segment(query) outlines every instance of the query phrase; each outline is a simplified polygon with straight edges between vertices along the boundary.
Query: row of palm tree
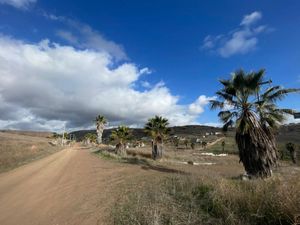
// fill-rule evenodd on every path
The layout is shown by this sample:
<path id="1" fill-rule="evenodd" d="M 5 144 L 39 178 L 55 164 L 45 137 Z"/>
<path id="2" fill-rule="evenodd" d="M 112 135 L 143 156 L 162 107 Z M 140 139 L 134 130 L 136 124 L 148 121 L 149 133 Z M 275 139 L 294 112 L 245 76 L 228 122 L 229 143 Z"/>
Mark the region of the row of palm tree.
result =
<path id="1" fill-rule="evenodd" d="M 149 119 L 145 126 L 145 130 L 148 135 L 152 138 L 152 158 L 155 159 L 161 158 L 163 154 L 163 141 L 166 136 L 170 130 L 168 127 L 169 124 L 167 119 L 160 116 L 156 116 Z M 116 148 L 116 153 L 120 155 L 126 155 L 125 144 L 126 142 L 131 139 L 131 135 L 129 127 L 125 126 L 119 126 L 117 129 L 113 130 L 110 138 L 117 143 Z M 98 115 L 95 120 L 96 124 L 97 134 L 97 143 L 100 144 L 102 143 L 102 137 L 103 131 L 107 122 L 106 118 L 102 115 Z"/>
<path id="2" fill-rule="evenodd" d="M 277 107 L 276 102 L 283 99 L 288 93 L 299 92 L 299 89 L 286 89 L 279 86 L 271 86 L 272 81 L 266 81 L 264 78 L 265 74 L 265 70 L 260 70 L 256 72 L 245 73 L 243 70 L 239 70 L 232 74 L 231 78 L 226 80 L 219 80 L 223 87 L 216 94 L 219 98 L 211 101 L 211 109 L 221 108 L 221 110 L 218 115 L 223 123 L 223 128 L 225 132 L 229 127 L 234 127 L 236 131 L 235 139 L 238 146 L 240 160 L 243 164 L 247 173 L 251 177 L 267 177 L 271 176 L 273 167 L 277 165 L 278 153 L 275 138 L 275 132 L 284 120 L 286 114 L 293 114 L 295 111 L 288 109 L 281 109 Z M 269 83 L 269 87 L 265 88 L 263 87 Z"/>
<path id="3" fill-rule="evenodd" d="M 219 80 L 222 85 L 222 89 L 216 92 L 218 99 L 210 101 L 212 109 L 220 108 L 221 110 L 218 115 L 224 125 L 222 130 L 227 131 L 229 127 L 235 128 L 236 133 L 235 138 L 239 151 L 240 162 L 242 162 L 248 176 L 265 178 L 271 176 L 273 167 L 277 166 L 278 152 L 275 137 L 275 132 L 285 119 L 286 114 L 294 114 L 295 112 L 290 109 L 282 109 L 277 107 L 276 102 L 283 99 L 290 93 L 299 92 L 300 89 L 286 89 L 279 86 L 271 86 L 272 80 L 265 81 L 265 70 L 247 73 L 242 70 L 239 70 L 232 74 L 231 79 Z M 170 130 L 168 127 L 169 124 L 167 119 L 160 116 L 156 116 L 149 119 L 145 126 L 145 130 L 152 139 L 152 155 L 153 159 L 161 158 L 163 154 L 163 141 Z M 112 133 L 112 138 L 118 141 L 117 150 L 119 153 L 124 154 L 124 144 L 130 135 L 128 126 L 121 126 Z M 96 119 L 98 143 L 102 143 L 102 135 L 104 127 L 107 121 L 104 117 L 99 115 Z M 225 147 L 225 140 L 222 144 L 223 150 Z M 265 88 L 266 84 L 270 86 Z"/>

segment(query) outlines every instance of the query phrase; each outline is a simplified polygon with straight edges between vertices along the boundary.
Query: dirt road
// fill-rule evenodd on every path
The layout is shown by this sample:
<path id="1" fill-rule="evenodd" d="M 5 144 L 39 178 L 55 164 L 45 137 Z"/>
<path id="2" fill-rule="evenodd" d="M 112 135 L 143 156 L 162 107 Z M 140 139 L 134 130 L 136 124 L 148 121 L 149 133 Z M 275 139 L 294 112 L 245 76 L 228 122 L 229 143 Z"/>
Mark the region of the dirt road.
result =
<path id="1" fill-rule="evenodd" d="M 125 178 L 137 173 L 135 166 L 124 166 L 111 162 L 99 159 L 88 151 L 78 147 L 66 149 L 40 160 L 5 173 L 0 174 L 0 225 L 52 225 L 79 224 L 81 225 L 106 224 L 106 217 L 113 201 L 112 188 L 118 186 Z"/>

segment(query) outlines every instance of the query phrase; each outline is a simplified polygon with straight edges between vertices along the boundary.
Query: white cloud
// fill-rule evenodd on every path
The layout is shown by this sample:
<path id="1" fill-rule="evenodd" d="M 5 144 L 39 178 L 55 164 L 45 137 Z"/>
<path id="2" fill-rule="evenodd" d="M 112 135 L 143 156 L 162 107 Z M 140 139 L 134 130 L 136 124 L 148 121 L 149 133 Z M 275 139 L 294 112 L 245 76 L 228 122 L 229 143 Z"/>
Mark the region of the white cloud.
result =
<path id="1" fill-rule="evenodd" d="M 208 97 L 204 95 L 201 95 L 195 102 L 189 105 L 189 110 L 190 114 L 196 114 L 194 115 L 200 114 L 204 112 L 204 105 L 205 107 L 208 103 L 209 105 L 210 100 L 213 100 L 217 98 L 213 97 Z"/>
<path id="2" fill-rule="evenodd" d="M 31 44 L 4 36 L 0 36 L 0 125 L 7 128 L 54 130 L 61 129 L 65 124 L 70 128 L 90 127 L 94 118 L 98 114 L 106 115 L 111 125 L 124 124 L 130 125 L 137 124 L 142 125 L 150 116 L 159 115 L 167 117 L 172 125 L 179 125 L 195 123 L 199 115 L 203 112 L 203 108 L 209 98 L 202 96 L 190 105 L 182 105 L 178 103 L 179 97 L 173 95 L 162 81 L 144 91 L 138 91 L 133 88 L 135 83 L 140 83 L 140 77 L 150 70 L 146 68 L 139 68 L 132 63 L 115 64 L 110 53 L 88 49 L 80 49 L 55 43 L 45 40 L 35 44 Z"/>
<path id="3" fill-rule="evenodd" d="M 246 54 L 253 51 L 257 48 L 258 40 L 258 35 L 272 30 L 265 25 L 254 26 L 254 24 L 258 22 L 262 17 L 262 14 L 259 12 L 254 12 L 248 15 L 245 15 L 238 28 L 226 34 L 217 35 L 217 36 L 208 35 L 203 41 L 202 49 L 208 50 L 221 56 L 225 58 L 235 55 L 242 54 Z"/>
<path id="4" fill-rule="evenodd" d="M 143 68 L 140 70 L 141 75 L 142 74 L 150 74 L 153 72 L 147 67 Z"/>
<path id="5" fill-rule="evenodd" d="M 71 33 L 72 32 L 61 30 L 59 30 L 56 32 L 57 36 L 58 36 L 72 44 L 78 44 L 78 38 Z"/>
<path id="6" fill-rule="evenodd" d="M 153 86 L 147 81 L 141 81 L 141 83 L 142 87 L 146 88 L 150 88 Z"/>
<path id="7" fill-rule="evenodd" d="M 128 57 L 122 45 L 116 43 L 106 38 L 101 34 L 88 25 L 62 16 L 58 16 L 53 14 L 49 14 L 45 12 L 42 15 L 48 19 L 58 22 L 66 26 L 64 30 L 61 29 L 56 32 L 56 35 L 74 46 L 81 49 L 91 49 L 99 51 L 103 51 L 109 53 L 114 59 L 118 60 L 127 60 Z"/>
<path id="8" fill-rule="evenodd" d="M 300 123 L 300 119 L 295 119 L 294 116 L 290 115 L 286 115 L 286 118 L 284 122 L 282 123 L 285 124 L 296 123 Z"/>
<path id="9" fill-rule="evenodd" d="M 251 51 L 255 50 L 258 40 L 257 38 L 252 36 L 252 32 L 248 30 L 241 30 L 236 32 L 235 32 L 230 39 L 225 42 L 224 46 L 220 47 L 218 50 L 219 54 L 223 57 L 229 57 L 236 54 L 245 54 Z"/>
<path id="10" fill-rule="evenodd" d="M 246 15 L 245 15 L 241 23 L 242 24 L 240 25 L 249 26 L 255 23 L 261 19 L 262 17 L 262 16 L 261 12 L 256 11 L 250 14 Z"/>
<path id="11" fill-rule="evenodd" d="M 30 5 L 35 3 L 37 1 L 35 0 L 0 0 L 0 4 L 7 4 L 19 9 L 27 9 Z"/>

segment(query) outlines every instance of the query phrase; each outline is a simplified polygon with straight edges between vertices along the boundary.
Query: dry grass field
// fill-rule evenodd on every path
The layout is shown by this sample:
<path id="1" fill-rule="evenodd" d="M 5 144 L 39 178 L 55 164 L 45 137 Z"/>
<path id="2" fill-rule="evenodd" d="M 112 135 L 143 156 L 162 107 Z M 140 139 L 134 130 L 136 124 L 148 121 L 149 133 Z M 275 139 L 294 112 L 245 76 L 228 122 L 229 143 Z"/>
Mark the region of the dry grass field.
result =
<path id="1" fill-rule="evenodd" d="M 0 172 L 2 172 L 15 168 L 19 166 L 48 155 L 54 153 L 62 148 L 54 146 L 48 143 L 52 140 L 48 138 L 52 133 L 35 132 L 31 132 L 8 131 L 4 132 L 0 132 Z"/>
<path id="2" fill-rule="evenodd" d="M 266 180 L 253 180 L 243 181 L 240 176 L 245 172 L 236 154 L 228 154 L 224 156 L 213 156 L 202 154 L 212 152 L 218 154 L 222 153 L 220 142 L 205 149 L 199 147 L 195 149 L 176 149 L 171 146 L 166 146 L 165 157 L 158 161 L 151 160 L 151 148 L 127 149 L 128 156 L 121 158 L 105 151 L 100 151 L 96 153 L 103 159 L 111 161 L 117 164 L 128 164 L 137 166 L 136 170 L 150 171 L 142 177 L 138 177 L 122 184 L 119 188 L 119 197 L 114 206 L 111 213 L 113 219 L 112 224 L 194 224 L 238 224 L 242 225 L 261 224 L 298 224 L 300 217 L 300 167 L 285 161 L 280 162 L 281 166 L 275 169 L 273 177 Z M 235 152 L 229 148 L 235 143 L 226 138 L 228 152 Z M 155 170 L 155 174 L 149 173 Z"/>

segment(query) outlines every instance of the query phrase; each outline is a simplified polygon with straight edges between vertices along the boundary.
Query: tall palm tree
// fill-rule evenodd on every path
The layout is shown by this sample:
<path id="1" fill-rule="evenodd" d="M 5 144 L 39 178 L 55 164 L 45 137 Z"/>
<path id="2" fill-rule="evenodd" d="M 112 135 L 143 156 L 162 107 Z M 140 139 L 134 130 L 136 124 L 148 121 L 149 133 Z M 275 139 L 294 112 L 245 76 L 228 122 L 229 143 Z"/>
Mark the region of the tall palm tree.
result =
<path id="1" fill-rule="evenodd" d="M 235 126 L 236 130 L 236 140 L 239 150 L 240 161 L 242 162 L 248 175 L 252 177 L 271 177 L 272 169 L 277 163 L 277 151 L 274 132 L 278 126 L 284 119 L 285 114 L 294 112 L 292 110 L 286 109 L 277 109 L 276 102 L 283 99 L 287 94 L 299 91 L 299 89 L 284 89 L 279 86 L 271 87 L 263 91 L 263 85 L 272 82 L 266 82 L 264 79 L 265 70 L 260 70 L 257 72 L 251 72 L 247 74 L 242 70 L 237 70 L 229 80 L 219 80 L 224 87 L 216 93 L 219 99 L 211 101 L 211 109 L 220 108 L 222 111 L 218 114 L 224 125 L 223 129 L 226 131 L 230 126 Z"/>
<path id="2" fill-rule="evenodd" d="M 150 118 L 146 124 L 145 125 L 145 130 L 152 138 L 152 158 L 155 159 L 161 158 L 163 153 L 163 141 L 166 136 L 169 133 L 170 129 L 168 128 L 169 122 L 168 124 L 168 119 L 164 118 L 160 116 L 155 116 L 154 118 Z"/>
<path id="3" fill-rule="evenodd" d="M 116 147 L 116 154 L 124 156 L 125 154 L 126 156 L 125 142 L 129 140 L 131 136 L 131 134 L 129 128 L 130 127 L 124 126 L 119 126 L 117 129 L 112 131 L 111 135 L 111 139 L 117 142 Z"/>
<path id="4" fill-rule="evenodd" d="M 105 126 L 107 123 L 107 121 L 105 117 L 104 116 L 98 115 L 95 120 L 96 124 L 97 139 L 97 143 L 100 144 L 102 143 L 102 136 Z"/>

